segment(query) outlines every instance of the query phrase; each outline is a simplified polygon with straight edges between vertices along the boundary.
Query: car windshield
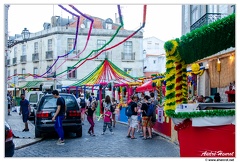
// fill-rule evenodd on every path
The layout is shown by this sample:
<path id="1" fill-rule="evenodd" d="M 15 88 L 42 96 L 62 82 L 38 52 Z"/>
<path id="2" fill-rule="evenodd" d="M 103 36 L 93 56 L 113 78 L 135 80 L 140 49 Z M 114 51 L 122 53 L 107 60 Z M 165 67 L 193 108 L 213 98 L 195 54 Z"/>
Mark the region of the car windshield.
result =
<path id="1" fill-rule="evenodd" d="M 40 105 L 40 109 L 55 109 L 57 108 L 56 104 L 57 98 L 52 97 L 54 96 L 48 95 L 50 96 L 46 96 L 42 97 L 41 101 L 39 107 Z M 67 109 L 77 109 L 75 108 L 79 109 L 75 98 L 73 96 L 69 95 L 61 95 L 61 98 L 62 96 L 65 100 L 67 107 Z"/>

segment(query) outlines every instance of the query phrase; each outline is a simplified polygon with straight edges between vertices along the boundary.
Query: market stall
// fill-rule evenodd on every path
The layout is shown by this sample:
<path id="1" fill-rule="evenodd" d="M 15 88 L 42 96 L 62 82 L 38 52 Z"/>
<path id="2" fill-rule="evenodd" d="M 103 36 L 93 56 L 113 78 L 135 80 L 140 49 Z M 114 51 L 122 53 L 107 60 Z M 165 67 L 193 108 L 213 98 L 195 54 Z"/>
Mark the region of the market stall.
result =
<path id="1" fill-rule="evenodd" d="M 92 93 L 95 89 L 98 92 L 94 94 L 97 95 L 98 102 L 97 115 L 98 116 L 99 116 L 103 113 L 102 110 L 102 104 L 100 104 L 107 94 L 111 97 L 115 97 L 119 104 L 123 106 L 127 106 L 126 105 L 127 100 L 131 94 L 132 85 L 133 86 L 140 85 L 141 83 L 139 80 L 131 76 L 124 71 L 119 68 L 106 58 L 102 63 L 97 66 L 94 70 L 82 79 L 71 85 L 72 86 L 78 87 L 83 86 L 88 87 L 92 87 Z M 116 113 L 119 118 L 119 109 L 118 108 Z"/>
<path id="2" fill-rule="evenodd" d="M 195 64 L 191 67 L 197 67 L 193 70 L 198 74 L 201 74 L 200 68 L 195 62 L 199 60 L 215 54 L 230 47 L 235 47 L 235 13 L 208 25 L 197 29 L 183 36 L 179 39 L 167 41 L 164 46 L 166 53 L 166 82 L 166 99 L 164 105 L 164 110 L 166 113 L 172 120 L 174 124 L 174 130 L 177 131 L 177 137 L 180 147 L 180 157 L 236 157 L 235 148 L 235 104 L 230 106 L 222 108 L 223 107 L 222 103 L 218 103 L 218 105 L 205 105 L 204 111 L 203 109 L 204 105 L 200 105 L 188 104 L 187 99 L 188 95 L 187 86 L 187 79 L 186 70 L 187 64 Z M 216 69 L 216 73 L 221 71 L 219 69 L 220 65 L 218 65 Z"/>

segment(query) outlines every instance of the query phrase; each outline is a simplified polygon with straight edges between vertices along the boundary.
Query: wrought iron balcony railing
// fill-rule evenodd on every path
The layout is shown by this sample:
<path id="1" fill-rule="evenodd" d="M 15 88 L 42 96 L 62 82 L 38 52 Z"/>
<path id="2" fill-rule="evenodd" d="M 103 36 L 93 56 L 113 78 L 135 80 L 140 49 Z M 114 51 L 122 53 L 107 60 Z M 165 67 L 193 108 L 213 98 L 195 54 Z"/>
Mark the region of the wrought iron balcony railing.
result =
<path id="1" fill-rule="evenodd" d="M 34 53 L 33 55 L 32 53 L 32 61 L 34 62 L 38 62 L 39 60 L 39 54 L 38 53 Z"/>
<path id="2" fill-rule="evenodd" d="M 46 60 L 53 60 L 53 51 L 46 51 Z"/>
<path id="3" fill-rule="evenodd" d="M 27 62 L 27 55 L 22 55 L 20 58 L 20 62 L 24 64 L 25 63 Z"/>
<path id="4" fill-rule="evenodd" d="M 13 61 L 13 65 L 16 65 L 17 63 L 17 57 L 15 57 L 11 60 Z"/>
<path id="5" fill-rule="evenodd" d="M 192 25 L 190 26 L 190 30 L 192 31 L 205 25 L 207 25 L 211 23 L 220 19 L 222 19 L 222 18 L 227 16 L 227 14 L 217 13 L 207 13 L 204 15 L 197 21 Z"/>

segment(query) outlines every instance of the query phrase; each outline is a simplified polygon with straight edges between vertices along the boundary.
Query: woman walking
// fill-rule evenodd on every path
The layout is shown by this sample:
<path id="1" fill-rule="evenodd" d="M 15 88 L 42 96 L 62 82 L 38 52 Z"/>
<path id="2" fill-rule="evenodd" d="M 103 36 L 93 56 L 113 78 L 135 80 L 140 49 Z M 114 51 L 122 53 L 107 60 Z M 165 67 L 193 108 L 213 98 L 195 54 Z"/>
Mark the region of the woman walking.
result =
<path id="1" fill-rule="evenodd" d="M 94 131 L 94 126 L 95 124 L 93 118 L 94 113 L 96 109 L 97 104 L 96 101 L 93 101 L 90 106 L 91 107 L 88 107 L 85 111 L 86 116 L 87 114 L 87 119 L 90 125 L 90 127 L 88 131 L 88 132 L 91 136 L 95 136 Z"/>

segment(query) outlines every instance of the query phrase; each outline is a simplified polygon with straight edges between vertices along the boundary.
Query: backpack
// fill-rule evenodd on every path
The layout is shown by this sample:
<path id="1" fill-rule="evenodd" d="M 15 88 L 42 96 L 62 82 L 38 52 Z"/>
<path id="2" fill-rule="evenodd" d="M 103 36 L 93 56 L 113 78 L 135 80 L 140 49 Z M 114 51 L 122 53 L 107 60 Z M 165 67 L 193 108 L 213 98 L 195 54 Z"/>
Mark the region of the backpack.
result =
<path id="1" fill-rule="evenodd" d="M 129 117 L 132 116 L 133 112 L 132 111 L 132 106 L 131 108 L 132 103 L 129 103 L 127 108 L 125 110 L 125 115 Z"/>
<path id="2" fill-rule="evenodd" d="M 152 103 L 148 105 L 148 109 L 147 110 L 146 115 L 149 117 L 153 116 L 154 110 L 154 103 L 153 105 Z"/>
<path id="3" fill-rule="evenodd" d="M 86 107 L 86 103 L 84 98 L 83 100 L 82 97 L 80 100 L 80 104 L 81 108 L 85 108 Z"/>

